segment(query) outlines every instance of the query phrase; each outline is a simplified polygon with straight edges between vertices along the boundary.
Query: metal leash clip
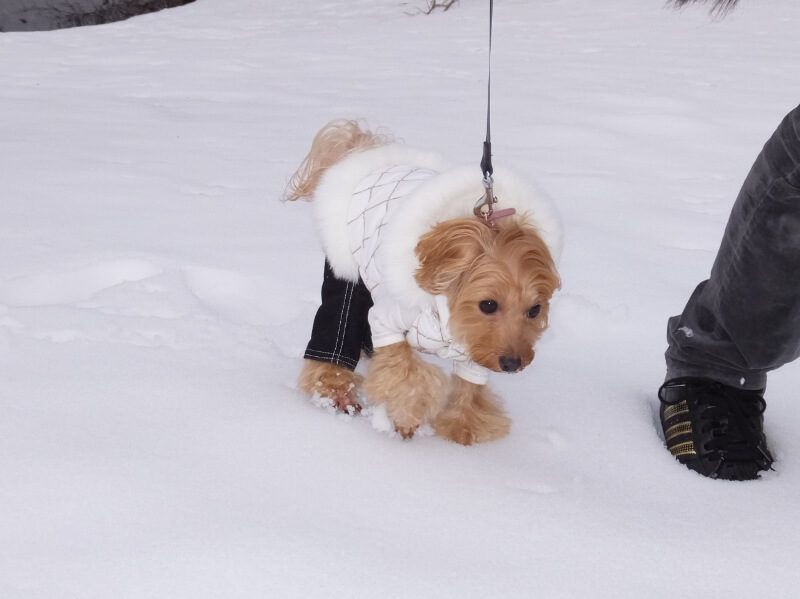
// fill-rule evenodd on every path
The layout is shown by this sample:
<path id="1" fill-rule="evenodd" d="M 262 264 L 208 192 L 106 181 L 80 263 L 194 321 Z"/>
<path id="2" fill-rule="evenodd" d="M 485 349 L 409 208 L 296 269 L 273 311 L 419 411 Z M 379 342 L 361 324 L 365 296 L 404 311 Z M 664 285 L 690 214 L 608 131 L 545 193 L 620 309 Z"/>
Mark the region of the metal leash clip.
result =
<path id="1" fill-rule="evenodd" d="M 475 216 L 485 221 L 486 225 L 492 225 L 492 220 L 491 218 L 494 211 L 493 205 L 497 203 L 497 199 L 494 195 L 493 188 L 493 179 L 491 175 L 486 173 L 483 180 L 485 191 L 484 195 L 478 199 L 473 210 Z"/>
<path id="2" fill-rule="evenodd" d="M 474 215 L 491 228 L 496 228 L 498 220 L 508 216 L 516 215 L 516 209 L 512 207 L 503 209 L 495 210 L 493 205 L 497 204 L 498 200 L 493 191 L 493 179 L 491 175 L 487 173 L 484 178 L 485 194 L 477 201 L 473 210 Z"/>

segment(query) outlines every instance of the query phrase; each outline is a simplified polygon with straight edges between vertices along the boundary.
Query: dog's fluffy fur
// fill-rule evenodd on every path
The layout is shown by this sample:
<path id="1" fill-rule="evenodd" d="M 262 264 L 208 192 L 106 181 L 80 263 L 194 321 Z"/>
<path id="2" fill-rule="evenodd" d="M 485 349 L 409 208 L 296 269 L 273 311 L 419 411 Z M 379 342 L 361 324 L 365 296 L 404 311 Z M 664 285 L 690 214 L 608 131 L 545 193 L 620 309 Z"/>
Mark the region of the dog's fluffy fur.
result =
<path id="1" fill-rule="evenodd" d="M 560 250 L 560 227 L 550 205 L 536 197 L 510 173 L 497 174 L 498 182 L 509 183 L 507 197 L 499 184 L 495 190 L 502 201 L 519 202 L 518 216 L 501 219 L 494 228 L 469 215 L 476 197 L 475 182 L 482 191 L 478 169 L 447 169 L 437 157 L 390 144 L 387 137 L 366 131 L 353 121 L 332 121 L 317 134 L 310 152 L 292 178 L 285 196 L 290 200 L 310 198 L 322 205 L 314 208 L 325 252 L 337 277 L 357 281 L 359 271 L 347 249 L 328 222 L 341 217 L 355 186 L 366 174 L 388 164 L 417 164 L 421 161 L 441 173 L 419 191 L 423 198 L 416 205 L 432 211 L 433 216 L 405 209 L 393 231 L 398 251 L 393 252 L 393 271 L 387 274 L 387 284 L 411 303 L 429 301 L 432 295 L 446 295 L 450 311 L 450 328 L 454 339 L 466 347 L 472 361 L 493 371 L 516 371 L 525 368 L 534 358 L 534 345 L 547 326 L 550 299 L 560 283 L 552 255 Z M 511 423 L 487 388 L 453 376 L 449 380 L 439 368 L 421 359 L 407 342 L 376 348 L 362 388 L 373 403 L 385 405 L 398 433 L 410 439 L 420 424 L 430 422 L 438 435 L 465 445 L 506 436 Z M 339 409 L 356 409 L 356 390 L 361 382 L 356 374 L 335 365 L 307 360 L 298 385 L 307 392 L 331 397 Z M 458 197 L 457 206 L 445 205 L 438 198 L 448 195 Z M 485 301 L 495 302 L 496 310 L 487 313 Z M 335 167 L 337 176 L 325 177 Z"/>

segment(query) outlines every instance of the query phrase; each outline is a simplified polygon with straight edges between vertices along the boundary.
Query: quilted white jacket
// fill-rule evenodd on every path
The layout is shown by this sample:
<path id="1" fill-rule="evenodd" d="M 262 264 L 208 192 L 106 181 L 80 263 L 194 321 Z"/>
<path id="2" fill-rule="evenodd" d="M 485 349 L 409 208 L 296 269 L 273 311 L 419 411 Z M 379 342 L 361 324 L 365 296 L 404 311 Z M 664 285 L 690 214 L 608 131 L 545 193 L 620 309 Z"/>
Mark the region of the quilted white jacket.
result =
<path id="1" fill-rule="evenodd" d="M 402 146 L 391 145 L 352 155 L 326 172 L 313 198 L 315 219 L 326 256 L 335 274 L 341 278 L 356 281 L 360 276 L 371 293 L 374 305 L 368 314 L 375 348 L 405 340 L 418 350 L 453 360 L 455 375 L 477 384 L 486 384 L 489 371 L 471 361 L 465 348 L 453 339 L 449 329 L 449 311 L 447 297 L 428 294 L 415 283 L 414 274 L 419 265 L 414 250 L 419 238 L 437 223 L 452 218 L 471 216 L 474 203 L 484 192 L 480 171 L 477 166 L 448 169 L 437 157 Z M 495 192 L 499 199 L 498 208 L 513 207 L 537 228 L 557 260 L 561 245 L 561 228 L 557 215 L 549 202 L 512 174 L 498 169 L 495 173 Z"/>

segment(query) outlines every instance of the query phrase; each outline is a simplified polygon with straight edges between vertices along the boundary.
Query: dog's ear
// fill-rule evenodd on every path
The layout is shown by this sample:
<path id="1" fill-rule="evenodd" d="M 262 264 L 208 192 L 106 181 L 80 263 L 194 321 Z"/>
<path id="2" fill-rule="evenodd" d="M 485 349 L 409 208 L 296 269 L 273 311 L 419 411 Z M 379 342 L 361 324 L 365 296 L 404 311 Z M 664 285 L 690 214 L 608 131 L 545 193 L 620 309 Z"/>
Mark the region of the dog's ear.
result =
<path id="1" fill-rule="evenodd" d="M 415 273 L 416 282 L 426 292 L 436 295 L 447 292 L 458 280 L 461 274 L 469 269 L 474 260 L 489 249 L 494 233 L 492 229 L 476 219 L 470 218 L 463 218 L 441 222 L 421 237 L 415 249 L 420 265 Z"/>

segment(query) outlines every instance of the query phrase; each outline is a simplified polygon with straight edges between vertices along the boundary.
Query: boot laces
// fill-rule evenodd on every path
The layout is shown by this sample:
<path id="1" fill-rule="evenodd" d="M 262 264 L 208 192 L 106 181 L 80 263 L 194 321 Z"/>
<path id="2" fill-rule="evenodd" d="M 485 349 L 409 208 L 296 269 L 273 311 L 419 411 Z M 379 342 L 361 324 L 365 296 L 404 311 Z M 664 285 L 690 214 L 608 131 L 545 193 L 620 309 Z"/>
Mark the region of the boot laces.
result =
<path id="1" fill-rule="evenodd" d="M 766 403 L 759 393 L 732 389 L 714 381 L 702 380 L 678 380 L 665 382 L 659 390 L 658 395 L 661 402 L 668 405 L 682 400 L 683 398 L 671 401 L 664 396 L 664 389 L 691 387 L 696 406 L 693 412 L 694 425 L 702 440 L 702 449 L 718 462 L 716 470 L 720 469 L 725 462 L 755 462 L 764 468 L 771 468 L 772 458 L 765 449 L 762 425 Z"/>

